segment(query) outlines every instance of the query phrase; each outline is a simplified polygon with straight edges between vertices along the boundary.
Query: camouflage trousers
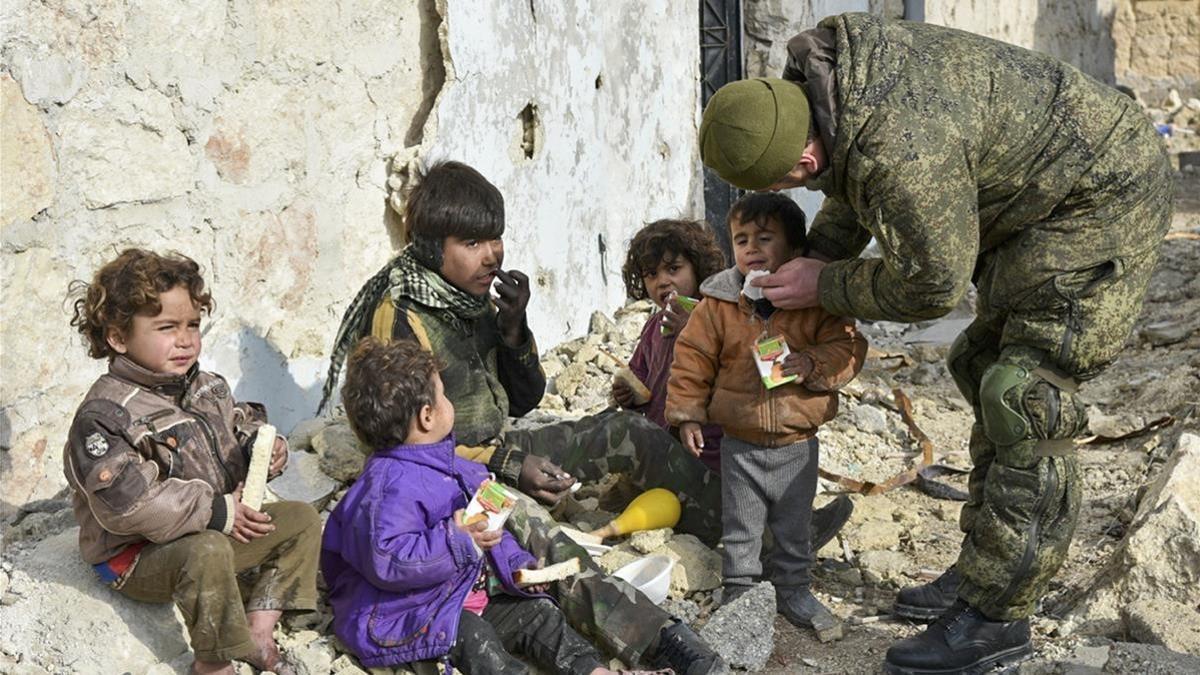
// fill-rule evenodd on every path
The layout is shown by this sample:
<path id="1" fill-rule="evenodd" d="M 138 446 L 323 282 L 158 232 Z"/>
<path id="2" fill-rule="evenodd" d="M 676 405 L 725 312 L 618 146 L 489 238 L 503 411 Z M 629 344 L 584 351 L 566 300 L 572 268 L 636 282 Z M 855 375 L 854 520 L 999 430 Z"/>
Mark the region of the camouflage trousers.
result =
<path id="1" fill-rule="evenodd" d="M 161 544 L 149 544 L 140 552 L 135 567 L 119 582 L 121 593 L 136 600 L 159 603 L 173 601 L 183 614 L 196 660 L 223 661 L 248 656 L 256 650 L 248 629 L 246 612 L 260 610 L 290 610 L 311 611 L 316 609 L 316 579 L 322 524 L 318 513 L 308 504 L 297 502 L 280 502 L 265 505 L 262 511 L 272 516 L 276 530 L 243 544 L 218 531 L 206 530 Z M 257 567 L 259 571 L 248 579 L 238 574 Z"/>
<path id="2" fill-rule="evenodd" d="M 1088 428 L 1084 406 L 1075 395 L 1079 383 L 1095 376 L 1116 358 L 1131 333 L 1170 218 L 1170 177 L 1163 166 L 1160 171 L 1149 171 L 1145 193 L 1079 217 L 1095 219 L 1096 242 L 1080 234 L 1070 251 L 1038 248 L 1036 231 L 979 258 L 977 318 L 954 344 L 949 355 L 949 370 L 976 414 L 969 445 L 973 467 L 969 481 L 969 499 L 962 512 L 961 526 L 966 535 L 956 567 L 965 578 L 958 594 L 993 620 L 1011 620 L 1031 616 L 1067 554 L 1081 504 L 1081 483 L 1074 439 Z M 1119 252 L 1096 264 L 1095 251 L 1110 250 L 1114 236 L 1126 242 Z"/>
<path id="3" fill-rule="evenodd" d="M 711 547 L 721 540 L 721 491 L 719 475 L 711 471 L 698 459 L 689 454 L 671 434 L 644 416 L 635 412 L 611 410 L 577 420 L 564 421 L 535 429 L 510 431 L 504 435 L 504 444 L 522 449 L 532 454 L 546 457 L 583 481 L 592 482 L 614 473 L 627 474 L 639 492 L 658 487 L 668 489 L 679 497 L 682 507 L 681 518 L 676 530 L 694 535 Z"/>
<path id="4" fill-rule="evenodd" d="M 623 580 L 606 575 L 583 548 L 562 532 L 560 523 L 556 522 L 546 509 L 527 496 L 520 493 L 520 500 L 505 525 L 520 544 L 546 566 L 574 558 L 580 559 L 584 571 L 572 578 L 553 583 L 552 593 L 558 600 L 563 614 L 574 628 L 626 663 L 637 664 L 656 647 L 661 630 L 673 622 L 669 614 Z"/>

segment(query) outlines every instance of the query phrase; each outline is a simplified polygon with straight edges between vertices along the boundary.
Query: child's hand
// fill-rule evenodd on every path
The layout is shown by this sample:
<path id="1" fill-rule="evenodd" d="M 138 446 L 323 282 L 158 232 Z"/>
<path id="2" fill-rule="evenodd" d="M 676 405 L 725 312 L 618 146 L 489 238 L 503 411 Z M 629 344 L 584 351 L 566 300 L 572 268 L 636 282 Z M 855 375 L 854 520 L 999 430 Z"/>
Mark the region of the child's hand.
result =
<path id="1" fill-rule="evenodd" d="M 678 299 L 678 296 L 673 294 L 665 306 L 662 320 L 662 324 L 675 335 L 679 334 L 687 323 L 690 317 L 690 312 L 681 305 Z"/>
<path id="2" fill-rule="evenodd" d="M 500 283 L 495 286 L 496 296 L 494 301 L 498 309 L 497 324 L 505 343 L 510 347 L 518 347 L 522 341 L 526 308 L 530 299 L 530 289 L 528 276 L 514 269 L 507 272 L 497 269 L 496 276 Z"/>
<path id="3" fill-rule="evenodd" d="M 695 456 L 699 457 L 704 446 L 704 440 L 700 424 L 695 422 L 684 422 L 680 427 L 680 439 L 686 449 Z"/>
<path id="4" fill-rule="evenodd" d="M 623 408 L 633 408 L 636 404 L 636 400 L 634 392 L 627 382 L 618 378 L 614 378 L 611 391 L 613 399 Z"/>
<path id="5" fill-rule="evenodd" d="M 243 484 L 239 483 L 232 494 L 235 507 L 233 527 L 229 535 L 237 541 L 243 543 L 248 543 L 252 540 L 266 535 L 274 531 L 276 527 L 270 523 L 271 519 L 270 515 L 261 512 L 242 504 L 241 500 Z"/>
<path id="6" fill-rule="evenodd" d="M 787 376 L 794 375 L 798 378 L 794 381 L 797 384 L 803 383 L 812 373 L 815 367 L 810 355 L 802 353 L 790 352 L 783 362 L 782 375 Z"/>
<path id="7" fill-rule="evenodd" d="M 286 440 L 280 437 L 276 437 L 273 449 L 272 456 L 268 472 L 270 477 L 274 477 L 279 475 L 283 472 L 287 465 L 289 456 L 288 451 L 288 444 Z"/>
<path id="8" fill-rule="evenodd" d="M 487 520 L 483 519 L 472 524 L 465 524 L 463 520 L 464 516 L 464 510 L 460 509 L 455 512 L 453 517 L 455 525 L 464 532 L 470 535 L 474 542 L 480 549 L 485 551 L 489 550 L 498 544 L 502 536 L 502 530 L 498 530 L 494 532 L 487 532 Z"/>

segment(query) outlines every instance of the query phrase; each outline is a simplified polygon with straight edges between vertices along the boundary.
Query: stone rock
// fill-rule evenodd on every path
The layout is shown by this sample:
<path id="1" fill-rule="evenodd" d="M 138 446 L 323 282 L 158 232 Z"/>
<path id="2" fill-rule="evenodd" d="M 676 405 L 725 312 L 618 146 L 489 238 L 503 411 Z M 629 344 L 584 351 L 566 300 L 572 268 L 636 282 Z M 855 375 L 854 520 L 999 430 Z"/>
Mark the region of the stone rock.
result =
<path id="1" fill-rule="evenodd" d="M 79 91 L 87 79 L 87 66 L 77 58 L 46 50 L 44 45 L 35 52 L 22 46 L 15 49 L 11 59 L 13 74 L 20 83 L 25 99 L 34 104 L 45 108 L 55 104 L 62 104 L 71 100 Z"/>
<path id="2" fill-rule="evenodd" d="M 150 664 L 171 662 L 189 652 L 183 624 L 172 604 L 149 604 L 131 600 L 101 584 L 92 569 L 78 555 L 78 528 L 73 528 L 42 541 L 34 548 L 19 554 L 14 560 L 12 580 L 16 601 L 10 606 L 0 606 L 0 634 L 24 663 L 42 664 L 54 672 L 123 673 L 143 673 Z"/>
<path id="3" fill-rule="evenodd" d="M 296 451 L 308 450 L 312 449 L 312 441 L 313 437 L 330 424 L 330 420 L 323 417 L 319 417 L 302 421 L 296 424 L 287 436 L 290 449 Z"/>
<path id="4" fill-rule="evenodd" d="M 697 602 L 688 599 L 668 598 L 659 606 L 671 616 L 679 618 L 683 622 L 690 625 L 700 616 L 701 608 Z"/>
<path id="5" fill-rule="evenodd" d="M 1141 331 L 1142 337 L 1155 347 L 1164 346 L 1180 342 L 1188 338 L 1195 329 L 1188 321 L 1164 321 L 1145 326 Z"/>
<path id="6" fill-rule="evenodd" d="M 7 226 L 17 221 L 27 220 L 52 205 L 55 195 L 56 169 L 50 137 L 39 112 L 25 100 L 17 83 L 6 73 L 0 73 L 0 226 Z"/>
<path id="7" fill-rule="evenodd" d="M 596 558 L 596 562 L 607 574 L 611 574 L 622 567 L 642 557 L 636 552 L 622 546 L 620 547 L 615 547 Z"/>
<path id="8" fill-rule="evenodd" d="M 369 675 L 366 671 L 358 667 L 348 655 L 343 654 L 333 661 L 331 665 L 331 675 Z"/>
<path id="9" fill-rule="evenodd" d="M 369 451 L 359 440 L 344 418 L 339 418 L 312 437 L 312 445 L 320 459 L 320 468 L 328 476 L 339 482 L 348 482 L 354 480 L 361 472 Z"/>
<path id="10" fill-rule="evenodd" d="M 289 646 L 282 649 L 284 656 L 293 664 L 298 675 L 329 675 L 336 655 L 334 648 L 330 645 L 328 637 L 322 637 L 306 643 Z"/>
<path id="11" fill-rule="evenodd" d="M 707 547 L 693 535 L 683 534 L 674 536 L 667 545 L 652 553 L 668 555 L 677 562 L 671 573 L 670 594 L 675 597 L 680 597 L 696 591 L 703 591 L 715 589 L 721 585 L 721 571 L 722 565 L 720 555 Z"/>
<path id="12" fill-rule="evenodd" d="M 1111 648 L 1109 659 L 1104 669 L 1105 673 L 1138 673 L 1138 675 L 1178 675 L 1184 673 L 1200 673 L 1200 656 L 1177 653 L 1161 646 L 1130 643 L 1117 643 Z"/>
<path id="13" fill-rule="evenodd" d="M 1193 608 L 1200 604 L 1200 509 L 1200 436 L 1183 432 L 1168 460 L 1143 496 L 1125 537 L 1102 569 L 1088 585 L 1067 621 L 1072 628 L 1115 635 L 1120 633 L 1120 608 L 1139 602 L 1174 601 Z"/>
<path id="14" fill-rule="evenodd" d="M 1195 608 L 1172 600 L 1162 599 L 1144 600 L 1135 602 L 1121 609 L 1121 616 L 1127 634 L 1138 642 L 1146 644 L 1161 645 L 1173 651 L 1195 654 L 1200 654 L 1200 613 Z"/>
<path id="15" fill-rule="evenodd" d="M 193 188 L 196 163 L 167 98 L 154 90 L 140 91 L 127 85 L 76 99 L 63 109 L 59 122 L 58 133 L 61 143 L 59 156 L 60 168 L 70 182 L 78 185 L 84 203 L 88 208 L 97 209 L 120 203 L 160 201 L 185 194 Z"/>
<path id="16" fill-rule="evenodd" d="M 774 625 L 776 606 L 774 587 L 768 582 L 760 582 L 734 601 L 719 608 L 700 632 L 700 637 L 721 656 L 729 667 L 757 671 L 764 668 L 774 648 Z"/>
<path id="17" fill-rule="evenodd" d="M 614 321 L 602 312 L 598 311 L 592 313 L 589 322 L 588 332 L 594 334 L 607 335 L 615 326 Z"/>
<path id="18" fill-rule="evenodd" d="M 9 544 L 25 541 L 38 541 L 69 528 L 73 527 L 77 524 L 72 509 L 63 509 L 52 513 L 48 512 L 41 512 L 29 513 L 17 523 L 9 528 L 5 538 Z"/>
<path id="19" fill-rule="evenodd" d="M 668 543 L 674 533 L 670 528 L 659 528 L 661 529 L 648 530 L 636 532 L 631 535 L 628 544 L 641 553 L 648 554 L 662 547 Z"/>
<path id="20" fill-rule="evenodd" d="M 854 527 L 846 528 L 845 537 L 854 551 L 875 551 L 893 549 L 899 545 L 901 536 L 906 530 L 902 524 L 890 520 L 886 521 L 870 521 Z"/>
<path id="21" fill-rule="evenodd" d="M 906 555 L 900 552 L 885 550 L 865 550 L 857 556 L 858 564 L 864 575 L 873 574 L 883 581 L 896 581 L 904 578 L 905 573 L 916 568 L 915 563 Z"/>
<path id="22" fill-rule="evenodd" d="M 308 503 L 319 509 L 338 488 L 338 482 L 326 475 L 320 468 L 320 458 L 316 455 L 307 452 L 292 450 L 289 455 L 289 461 L 284 473 L 269 483 L 270 491 L 284 501 L 299 501 Z"/>
<path id="23" fill-rule="evenodd" d="M 859 404 L 852 409 L 851 413 L 851 417 L 856 427 L 861 431 L 867 433 L 882 434 L 886 432 L 888 428 L 888 423 L 887 418 L 883 411 L 874 406 L 865 404 Z"/>
<path id="24" fill-rule="evenodd" d="M 556 379 L 554 383 L 555 388 L 554 392 L 566 399 L 573 398 L 581 385 L 587 377 L 587 370 L 585 364 L 578 362 L 572 362 L 566 366 Z"/>

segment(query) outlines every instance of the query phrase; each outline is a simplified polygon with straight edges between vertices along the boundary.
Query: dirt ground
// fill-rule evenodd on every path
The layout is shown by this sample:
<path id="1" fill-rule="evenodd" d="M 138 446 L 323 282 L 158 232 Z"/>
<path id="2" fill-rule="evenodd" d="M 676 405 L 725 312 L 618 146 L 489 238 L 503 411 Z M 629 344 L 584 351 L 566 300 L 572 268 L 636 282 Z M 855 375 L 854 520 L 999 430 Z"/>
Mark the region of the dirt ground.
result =
<path id="1" fill-rule="evenodd" d="M 1081 395 L 1091 407 L 1093 432 L 1115 437 L 1169 414 L 1181 419 L 1171 427 L 1114 443 L 1088 446 L 1081 457 L 1086 486 L 1081 519 L 1068 557 L 1034 623 L 1037 660 L 1064 653 L 1086 637 L 1058 634 L 1057 613 L 1066 608 L 1084 584 L 1093 577 L 1121 538 L 1139 487 L 1153 478 L 1174 433 L 1199 427 L 1195 414 L 1200 397 L 1200 218 L 1200 176 L 1188 174 L 1179 180 L 1173 228 L 1162 244 L 1160 264 L 1152 280 L 1142 314 L 1121 358 L 1098 378 L 1082 387 Z M 936 500 L 908 486 L 886 494 L 913 522 L 898 548 L 918 562 L 905 579 L 880 583 L 847 584 L 845 570 L 851 566 L 842 556 L 822 558 L 815 576 L 815 590 L 843 617 L 882 617 L 869 624 L 846 625 L 843 640 L 822 645 L 809 631 L 798 630 L 777 616 L 775 649 L 764 673 L 878 673 L 888 646 L 898 639 L 917 634 L 923 626 L 886 616 L 896 587 L 920 582 L 954 562 L 961 537 L 954 521 L 939 514 L 948 502 Z M 945 346 L 914 346 L 889 333 L 890 326 L 866 327 L 877 349 L 907 353 L 915 363 L 891 369 L 901 359 L 871 359 L 860 381 L 860 389 L 901 387 L 913 400 L 917 425 L 934 441 L 936 461 L 965 467 L 970 414 L 943 367 L 932 359 L 945 354 Z M 898 439 L 894 448 L 868 468 L 856 453 L 827 452 L 822 464 L 858 464 L 865 478 L 883 478 L 904 468 L 915 455 L 912 444 Z M 1169 339 L 1159 333 L 1187 333 L 1191 335 L 1173 344 L 1153 344 Z M 833 437 L 850 433 L 835 426 Z M 965 480 L 947 481 L 965 489 Z"/>

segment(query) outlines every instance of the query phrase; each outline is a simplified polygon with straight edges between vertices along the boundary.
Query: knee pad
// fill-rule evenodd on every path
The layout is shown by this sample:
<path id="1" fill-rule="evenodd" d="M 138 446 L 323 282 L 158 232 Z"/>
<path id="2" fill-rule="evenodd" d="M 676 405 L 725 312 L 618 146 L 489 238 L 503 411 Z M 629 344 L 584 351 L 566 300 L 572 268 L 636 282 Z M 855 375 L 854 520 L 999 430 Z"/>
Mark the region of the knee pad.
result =
<path id="1" fill-rule="evenodd" d="M 1058 377 L 1044 372 L 1041 367 L 1030 368 L 1023 365 L 1002 361 L 991 366 L 984 374 L 980 388 L 980 404 L 984 435 L 998 446 L 1011 446 L 1023 440 L 1069 439 L 1082 432 L 1086 425 L 1086 415 L 1082 404 L 1071 390 L 1064 388 Z"/>

